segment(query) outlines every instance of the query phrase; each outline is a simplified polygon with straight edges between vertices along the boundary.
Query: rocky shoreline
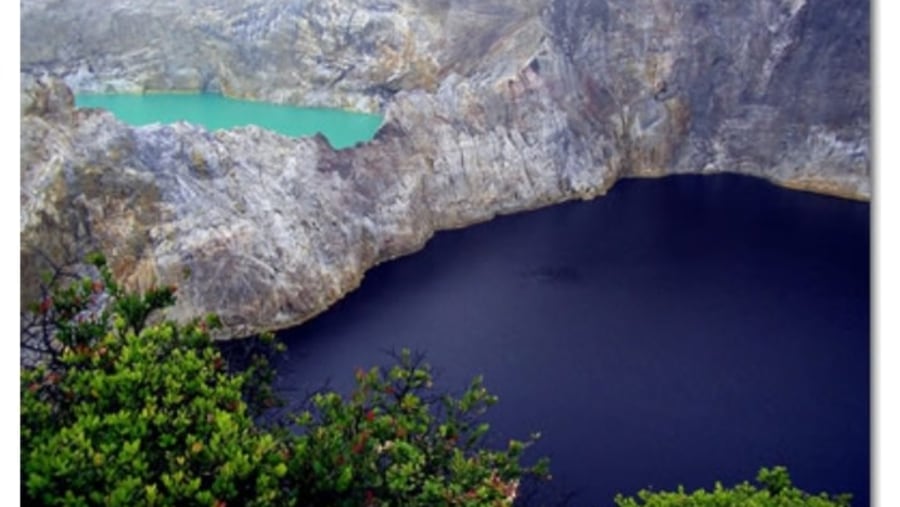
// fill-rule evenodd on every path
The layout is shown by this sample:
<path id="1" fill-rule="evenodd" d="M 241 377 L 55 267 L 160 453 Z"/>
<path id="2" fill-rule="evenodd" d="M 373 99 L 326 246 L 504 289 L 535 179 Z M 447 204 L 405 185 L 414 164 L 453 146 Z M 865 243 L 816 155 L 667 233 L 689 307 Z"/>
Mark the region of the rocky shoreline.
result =
<path id="1" fill-rule="evenodd" d="M 238 3 L 196 1 L 192 17 L 150 1 L 122 0 L 102 14 L 74 5 L 58 10 L 47 0 L 23 3 L 21 182 L 22 301 L 30 300 L 45 255 L 63 263 L 90 249 L 105 250 L 116 273 L 135 289 L 155 283 L 179 284 L 179 302 L 170 315 L 181 320 L 214 311 L 224 319 L 223 339 L 294 326 L 321 312 L 355 288 L 372 265 L 421 249 L 435 231 L 467 226 L 502 214 L 601 195 L 620 178 L 727 172 L 759 176 L 785 186 L 859 199 L 871 196 L 869 142 L 868 5 L 847 6 L 832 0 L 755 0 L 733 5 L 642 0 L 511 2 L 391 1 Z M 291 139 L 254 127 L 212 132 L 187 124 L 131 128 L 104 111 L 73 108 L 71 87 L 78 91 L 206 90 L 255 99 L 382 111 L 386 121 L 372 142 L 336 152 L 321 138 Z M 174 34 L 169 44 L 192 44 L 196 51 L 134 53 L 158 40 L 165 26 Z M 75 38 L 69 26 L 91 15 L 100 16 L 96 31 Z M 195 57 L 218 63 L 215 72 L 191 74 Z M 139 29 L 124 30 L 152 8 L 154 18 Z M 355 64 L 347 73 L 333 62 Z M 301 41 L 316 41 L 315 52 Z"/>

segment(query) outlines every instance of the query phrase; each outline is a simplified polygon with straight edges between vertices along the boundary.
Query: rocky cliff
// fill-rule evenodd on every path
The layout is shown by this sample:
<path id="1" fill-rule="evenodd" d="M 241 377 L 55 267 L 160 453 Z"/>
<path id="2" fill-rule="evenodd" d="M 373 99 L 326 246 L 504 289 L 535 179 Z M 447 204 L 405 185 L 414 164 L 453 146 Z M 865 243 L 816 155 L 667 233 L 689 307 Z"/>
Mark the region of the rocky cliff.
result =
<path id="1" fill-rule="evenodd" d="M 22 68 L 26 71 L 47 71 L 63 77 L 78 92 L 143 92 L 157 90 L 208 91 L 237 97 L 298 104 L 377 110 L 398 90 L 418 88 L 432 90 L 446 73 L 478 67 L 480 52 L 506 33 L 536 19 L 539 4 L 535 0 L 494 2 L 468 1 L 316 0 L 273 1 L 219 0 L 118 0 L 114 2 L 47 0 L 26 0 L 22 6 Z"/>
<path id="2" fill-rule="evenodd" d="M 372 265 L 419 249 L 436 230 L 460 227 L 505 213 L 601 194 L 620 177 L 727 171 L 757 175 L 785 185 L 858 198 L 869 197 L 869 3 L 814 0 L 681 1 L 677 0 L 561 0 L 534 2 L 429 0 L 326 2 L 159 2 L 124 0 L 102 5 L 83 2 L 28 0 L 22 8 L 22 297 L 27 299 L 45 256 L 63 260 L 91 247 L 107 251 L 116 271 L 135 286 L 177 282 L 181 288 L 174 316 L 183 318 L 214 310 L 223 317 L 228 337 L 297 324 L 321 311 L 357 286 Z M 73 110 L 70 87 L 77 91 L 173 89 L 212 90 L 260 99 L 378 109 L 387 117 L 375 140 L 351 150 L 333 151 L 322 138 L 290 139 L 254 127 L 212 132 L 186 124 L 131 129 L 101 110 Z"/>

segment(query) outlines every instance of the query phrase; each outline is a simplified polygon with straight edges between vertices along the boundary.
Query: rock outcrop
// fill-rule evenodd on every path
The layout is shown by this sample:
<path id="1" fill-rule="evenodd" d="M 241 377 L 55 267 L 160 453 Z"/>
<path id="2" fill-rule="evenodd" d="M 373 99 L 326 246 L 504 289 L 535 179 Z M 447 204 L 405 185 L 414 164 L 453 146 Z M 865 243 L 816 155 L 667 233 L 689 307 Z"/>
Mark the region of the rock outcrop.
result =
<path id="1" fill-rule="evenodd" d="M 398 90 L 419 88 L 433 91 L 445 73 L 478 66 L 477 52 L 520 25 L 536 18 L 539 3 L 534 0 L 499 2 L 497 6 L 477 0 L 455 1 L 333 0 L 278 1 L 214 0 L 118 0 L 110 3 L 28 0 L 22 4 L 22 68 L 26 71 L 46 71 L 62 76 L 77 92 L 115 92 L 138 93 L 156 90 L 208 91 L 236 97 L 306 105 L 339 107 L 375 111 Z"/>
<path id="2" fill-rule="evenodd" d="M 823 0 L 752 0 L 719 2 L 667 0 L 439 1 L 272 2 L 253 4 L 229 1 L 176 3 L 121 0 L 102 10 L 87 4 L 30 0 L 23 4 L 22 171 L 22 297 L 27 300 L 44 258 L 69 259 L 90 247 L 106 251 L 116 272 L 134 286 L 176 282 L 181 288 L 174 317 L 186 318 L 214 310 L 224 318 L 227 337 L 294 325 L 320 312 L 359 285 L 366 270 L 377 263 L 418 250 L 436 230 L 465 226 L 497 215 L 604 193 L 618 178 L 731 171 L 759 176 L 789 186 L 858 198 L 870 196 L 869 145 L 868 4 Z M 74 110 L 71 92 L 61 81 L 38 74 L 58 75 L 77 91 L 171 89 L 200 89 L 270 100 L 357 107 L 384 111 L 385 123 L 373 141 L 349 150 L 333 151 L 322 138 L 290 139 L 255 127 L 212 132 L 187 124 L 130 128 L 102 110 Z M 97 19 L 91 31 L 76 28 L 88 19 Z"/>

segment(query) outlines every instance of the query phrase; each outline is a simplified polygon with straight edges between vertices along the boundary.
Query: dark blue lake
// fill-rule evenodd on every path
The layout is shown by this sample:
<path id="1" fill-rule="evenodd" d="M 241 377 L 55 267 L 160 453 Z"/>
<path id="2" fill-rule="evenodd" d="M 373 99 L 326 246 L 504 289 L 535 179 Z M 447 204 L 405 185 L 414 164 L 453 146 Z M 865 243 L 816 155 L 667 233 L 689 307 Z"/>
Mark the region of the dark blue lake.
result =
<path id="1" fill-rule="evenodd" d="M 459 391 L 473 375 L 483 374 L 488 388 L 501 398 L 488 417 L 498 443 L 539 430 L 544 435 L 531 456 L 549 455 L 554 478 L 548 491 L 552 497 L 572 493 L 569 505 L 611 505 L 616 492 L 631 494 L 642 488 L 711 488 L 716 479 L 728 485 L 754 477 L 760 466 L 787 465 L 797 486 L 809 491 L 852 492 L 855 506 L 869 505 L 870 451 L 870 295 L 869 204 L 781 189 L 761 180 L 729 175 L 621 181 L 604 197 L 501 218 L 466 229 L 439 233 L 423 251 L 370 270 L 361 288 L 321 316 L 283 335 L 289 348 L 286 358 L 278 364 L 280 386 L 302 392 L 330 379 L 333 389 L 350 390 L 354 367 L 391 363 L 383 350 L 406 347 L 425 352 L 444 387 Z"/>

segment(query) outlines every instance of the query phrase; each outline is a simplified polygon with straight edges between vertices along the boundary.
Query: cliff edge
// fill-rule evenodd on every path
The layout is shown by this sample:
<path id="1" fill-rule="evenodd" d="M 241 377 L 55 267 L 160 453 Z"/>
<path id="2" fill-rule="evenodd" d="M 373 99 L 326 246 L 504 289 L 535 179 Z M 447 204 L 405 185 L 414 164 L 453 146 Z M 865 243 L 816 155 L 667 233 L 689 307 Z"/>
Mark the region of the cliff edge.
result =
<path id="1" fill-rule="evenodd" d="M 158 282 L 180 285 L 176 319 L 219 312 L 231 337 L 295 325 L 319 313 L 359 285 L 368 267 L 421 248 L 436 230 L 465 226 L 506 213 L 602 194 L 619 178 L 688 173 L 736 172 L 761 177 L 786 186 L 860 199 L 871 196 L 869 141 L 869 3 L 828 0 L 748 0 L 737 2 L 654 0 L 557 0 L 540 2 L 423 0 L 328 2 L 160 2 L 120 0 L 101 10 L 86 3 L 28 0 L 22 5 L 21 215 L 22 300 L 28 300 L 47 258 L 68 262 L 90 248 L 106 251 L 116 273 L 136 288 Z M 291 139 L 254 127 L 212 132 L 187 124 L 131 128 L 102 110 L 74 110 L 71 91 L 143 91 L 157 89 L 213 90 L 240 97 L 381 111 L 386 121 L 372 142 L 336 152 L 321 138 Z M 79 29 L 90 18 L 92 30 Z"/>

